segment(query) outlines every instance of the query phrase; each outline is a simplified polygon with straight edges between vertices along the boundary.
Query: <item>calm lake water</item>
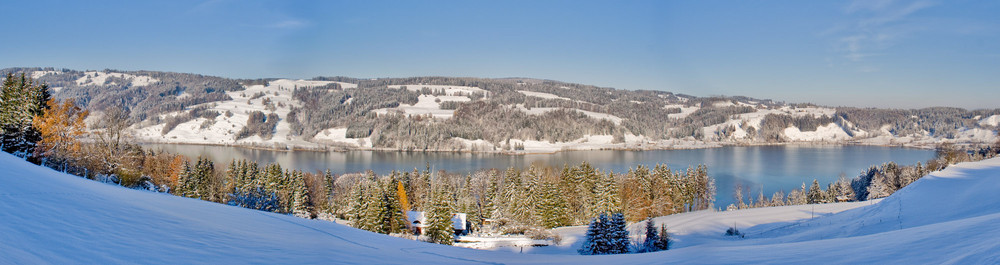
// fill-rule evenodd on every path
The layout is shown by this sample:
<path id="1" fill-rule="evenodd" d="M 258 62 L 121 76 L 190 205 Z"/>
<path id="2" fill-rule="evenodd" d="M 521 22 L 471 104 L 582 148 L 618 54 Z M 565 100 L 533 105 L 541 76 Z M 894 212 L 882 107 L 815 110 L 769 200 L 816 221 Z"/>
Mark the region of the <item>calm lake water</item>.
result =
<path id="1" fill-rule="evenodd" d="M 411 171 L 415 168 L 422 170 L 429 164 L 432 170 L 445 170 L 449 172 L 464 173 L 487 168 L 505 169 L 511 167 L 524 168 L 536 162 L 557 167 L 567 164 L 572 166 L 587 161 L 595 167 L 606 171 L 623 172 L 640 164 L 647 165 L 666 164 L 673 170 L 683 169 L 700 164 L 708 165 L 710 176 L 715 178 L 718 189 L 715 206 L 723 208 L 734 201 L 732 194 L 737 182 L 751 188 L 755 196 L 762 188 L 766 197 L 779 190 L 790 191 L 817 178 L 823 186 L 838 179 L 841 175 L 852 178 L 872 165 L 893 161 L 903 165 L 926 161 L 934 156 L 934 150 L 871 146 L 812 146 L 800 145 L 732 147 L 686 150 L 618 151 L 570 151 L 550 154 L 514 155 L 433 152 L 352 151 L 346 152 L 320 152 L 308 151 L 286 152 L 219 146 L 160 144 L 151 144 L 146 147 L 193 157 L 208 156 L 223 168 L 233 159 L 247 159 L 265 163 L 278 163 L 284 168 L 296 169 L 313 172 L 329 169 L 336 174 L 370 171 L 383 175 L 392 171 Z"/>

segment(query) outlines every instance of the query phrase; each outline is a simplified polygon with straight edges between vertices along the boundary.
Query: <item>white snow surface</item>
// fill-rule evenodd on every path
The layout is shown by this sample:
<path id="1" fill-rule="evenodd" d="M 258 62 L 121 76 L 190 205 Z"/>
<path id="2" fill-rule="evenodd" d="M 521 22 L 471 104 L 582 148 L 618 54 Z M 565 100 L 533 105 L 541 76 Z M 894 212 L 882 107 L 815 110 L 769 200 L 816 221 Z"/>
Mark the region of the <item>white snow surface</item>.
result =
<path id="1" fill-rule="evenodd" d="M 55 71 L 33 71 L 31 74 L 31 78 L 33 79 L 37 79 L 42 77 L 46 75 L 53 74 L 57 74 L 61 72 Z"/>
<path id="2" fill-rule="evenodd" d="M 1000 115 L 993 115 L 989 117 L 981 120 L 980 120 L 979 124 L 983 126 L 992 126 L 997 127 L 995 126 L 1000 126 Z"/>
<path id="3" fill-rule="evenodd" d="M 317 147 L 316 143 L 309 142 L 289 135 L 291 128 L 289 123 L 285 120 L 292 106 L 300 106 L 300 102 L 293 99 L 293 93 L 295 88 L 324 86 L 333 81 L 320 81 L 280 79 L 269 82 L 268 86 L 258 85 L 249 86 L 245 90 L 226 92 L 233 100 L 207 103 L 201 105 L 209 106 L 209 110 L 219 111 L 222 115 L 217 116 L 211 126 L 200 128 L 208 119 L 199 118 L 180 124 L 165 135 L 160 134 L 164 124 L 135 128 L 135 135 L 142 141 L 197 144 L 211 144 L 230 145 L 235 144 L 298 147 Z M 280 119 L 276 126 L 274 135 L 269 139 L 262 139 L 259 135 L 236 140 L 235 135 L 245 126 L 251 112 L 260 111 L 266 114 L 273 113 L 278 114 Z M 273 111 L 268 109 L 263 103 L 265 99 L 269 99 L 275 107 Z M 180 111 L 161 116 L 163 118 L 180 114 Z M 251 99 L 257 93 L 264 93 L 263 97 Z M 231 118 L 226 116 L 227 111 L 233 114 Z"/>
<path id="4" fill-rule="evenodd" d="M 642 254 L 585 256 L 568 254 L 576 243 L 530 249 L 522 253 L 468 249 L 425 243 L 367 232 L 331 222 L 306 219 L 102 184 L 34 165 L 5 153 L 0 155 L 0 182 L 0 263 L 59 264 L 158 263 L 185 264 L 278 263 L 283 264 L 319 263 L 356 264 L 592 264 L 603 263 L 626 264 L 679 263 L 692 264 L 815 264 L 995 264 L 1000 262 L 1000 242 L 994 237 L 1000 230 L 995 224 L 1000 221 L 1000 158 L 955 165 L 919 180 L 889 197 L 876 202 L 791 206 L 720 212 L 702 211 L 656 218 L 656 222 L 666 224 L 677 241 L 672 250 Z M 733 224 L 748 236 L 742 239 L 722 237 L 723 230 Z M 555 228 L 559 234 L 580 234 L 584 227 Z M 634 234 L 643 223 L 629 225 Z"/>
<path id="5" fill-rule="evenodd" d="M 523 106 L 525 104 L 516 104 L 515 106 L 517 109 L 530 115 L 541 115 L 547 112 L 553 111 L 561 109 L 565 109 L 574 111 L 582 113 L 589 117 L 599 120 L 605 119 L 610 121 L 616 124 L 620 124 L 623 120 L 622 118 L 615 116 L 611 114 L 588 111 L 575 108 L 566 108 L 544 107 L 534 107 L 529 109 Z"/>
<path id="6" fill-rule="evenodd" d="M 431 85 L 414 84 L 410 85 L 389 85 L 388 88 L 399 89 L 405 86 L 407 90 L 419 92 L 425 87 L 431 89 L 432 91 L 439 90 L 444 90 L 445 95 L 455 95 L 456 93 L 471 94 L 475 92 L 481 92 L 485 93 L 486 90 L 477 87 L 461 86 L 439 85 Z"/>
<path id="7" fill-rule="evenodd" d="M 851 138 L 841 127 L 834 123 L 830 123 L 823 126 L 818 126 L 815 131 L 802 131 L 798 128 L 793 126 L 785 129 L 783 132 L 788 139 L 795 141 L 804 141 L 845 140 Z"/>
<path id="8" fill-rule="evenodd" d="M 114 77 L 128 80 L 132 86 L 146 86 L 160 81 L 158 79 L 147 76 L 140 76 L 124 73 L 89 71 L 84 73 L 85 75 L 76 80 L 76 84 L 80 86 L 93 85 L 104 85 L 109 77 Z"/>
<path id="9" fill-rule="evenodd" d="M 395 108 L 376 109 L 372 111 L 378 114 L 384 114 L 396 112 L 408 115 L 430 115 L 436 118 L 447 119 L 453 117 L 454 113 L 454 110 L 441 109 L 439 102 L 451 101 L 462 102 L 467 102 L 472 100 L 468 97 L 464 96 L 445 96 L 419 95 L 417 103 L 412 105 L 406 104 L 402 104 Z"/>
<path id="10" fill-rule="evenodd" d="M 565 100 L 572 101 L 571 99 L 552 94 L 551 93 L 537 92 L 522 90 L 518 90 L 516 91 L 527 96 L 529 96 L 541 98 L 546 99 L 561 99 Z"/>

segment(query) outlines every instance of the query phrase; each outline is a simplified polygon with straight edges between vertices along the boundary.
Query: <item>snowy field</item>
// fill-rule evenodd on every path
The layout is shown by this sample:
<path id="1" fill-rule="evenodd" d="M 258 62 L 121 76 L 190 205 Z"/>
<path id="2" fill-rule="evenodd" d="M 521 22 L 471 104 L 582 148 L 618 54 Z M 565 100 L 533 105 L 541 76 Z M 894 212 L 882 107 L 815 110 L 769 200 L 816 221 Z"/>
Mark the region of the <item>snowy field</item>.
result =
<path id="1" fill-rule="evenodd" d="M 924 178 L 878 202 L 765 208 L 725 212 L 696 212 L 657 218 L 657 223 L 666 223 L 677 241 L 672 250 L 643 254 L 583 256 L 572 253 L 576 243 L 566 239 L 582 233 L 583 227 L 558 228 L 556 232 L 564 235 L 564 246 L 546 247 L 520 253 L 469 249 L 425 243 L 376 234 L 325 221 L 304 219 L 98 183 L 33 165 L 5 153 L 0 155 L 0 184 L 0 264 L 86 264 L 133 263 L 210 264 L 229 263 L 416 264 L 600 264 L 696 263 L 701 264 L 732 264 L 755 263 L 784 264 L 822 263 L 851 264 L 995 264 L 1000 262 L 1000 241 L 994 237 L 1000 230 L 996 223 L 1000 221 L 1000 158 L 953 166 Z M 748 236 L 742 239 L 722 237 L 723 230 L 733 224 Z M 630 229 L 635 230 L 642 224 L 633 224 Z"/>
<path id="2" fill-rule="evenodd" d="M 196 118 L 190 121 L 182 123 L 166 134 L 161 134 L 164 124 L 135 128 L 135 134 L 141 141 L 152 142 L 228 145 L 254 145 L 300 147 L 311 148 L 319 145 L 288 135 L 291 130 L 290 125 L 285 119 L 293 106 L 300 106 L 300 102 L 292 97 L 295 88 L 316 87 L 327 85 L 336 82 L 330 81 L 317 81 L 280 79 L 269 82 L 267 86 L 261 85 L 248 86 L 245 90 L 226 92 L 233 100 L 206 103 L 198 106 L 207 106 L 209 110 L 218 111 L 221 115 L 210 120 L 205 118 Z M 237 140 L 235 136 L 246 124 L 252 111 L 260 111 L 266 114 L 273 113 L 278 114 L 280 119 L 276 126 L 274 134 L 270 139 L 264 139 L 256 135 Z M 337 143 L 352 146 L 367 147 L 356 139 L 340 139 L 327 133 L 319 137 L 327 143 Z M 166 115 L 161 115 L 161 118 L 182 114 L 180 112 L 174 112 Z M 355 84 L 337 82 L 343 87 L 350 87 Z M 269 110 L 264 101 L 270 101 L 274 108 Z M 254 99 L 254 95 L 264 95 Z M 225 114 L 230 112 L 232 116 Z"/>

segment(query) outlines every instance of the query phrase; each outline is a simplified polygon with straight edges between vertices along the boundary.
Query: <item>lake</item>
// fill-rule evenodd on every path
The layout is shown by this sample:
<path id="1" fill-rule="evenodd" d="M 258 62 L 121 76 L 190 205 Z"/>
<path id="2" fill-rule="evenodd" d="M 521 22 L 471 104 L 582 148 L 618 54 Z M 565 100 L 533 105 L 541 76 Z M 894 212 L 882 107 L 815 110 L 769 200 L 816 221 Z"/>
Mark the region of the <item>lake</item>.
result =
<path id="1" fill-rule="evenodd" d="M 422 170 L 429 164 L 433 171 L 442 170 L 458 173 L 464 173 L 486 168 L 504 169 L 511 167 L 524 168 L 536 162 L 557 167 L 567 164 L 573 166 L 585 161 L 604 171 L 623 172 L 640 164 L 651 166 L 664 163 L 674 170 L 683 169 L 700 164 L 707 165 L 711 177 L 715 178 L 717 187 L 716 208 L 724 208 L 735 200 L 732 195 L 735 186 L 739 183 L 752 189 L 751 194 L 756 195 L 762 188 L 766 197 L 779 190 L 788 191 L 800 187 L 804 182 L 808 186 L 813 179 L 818 179 L 822 186 L 837 180 L 842 175 L 851 179 L 870 166 L 892 161 L 905 165 L 926 161 L 934 156 L 934 150 L 876 146 L 832 145 L 732 146 L 706 149 L 629 151 L 613 150 L 589 151 L 570 151 L 548 154 L 513 155 L 468 153 L 432 152 L 362 151 L 332 152 L 300 151 L 291 152 L 251 149 L 238 147 L 170 144 L 150 144 L 145 147 L 193 157 L 206 156 L 217 162 L 217 168 L 224 168 L 234 159 L 246 159 L 266 163 L 277 163 L 286 168 L 313 172 L 329 169 L 336 174 L 370 171 L 380 174 L 386 174 L 392 171 L 411 171 L 415 168 Z"/>

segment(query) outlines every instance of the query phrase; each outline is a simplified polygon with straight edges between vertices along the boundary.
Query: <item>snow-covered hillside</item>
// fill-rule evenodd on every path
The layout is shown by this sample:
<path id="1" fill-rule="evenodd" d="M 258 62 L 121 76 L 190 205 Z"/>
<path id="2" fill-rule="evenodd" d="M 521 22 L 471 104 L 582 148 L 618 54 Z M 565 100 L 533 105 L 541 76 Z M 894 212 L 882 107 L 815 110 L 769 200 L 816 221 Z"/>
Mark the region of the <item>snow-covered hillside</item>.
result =
<path id="1" fill-rule="evenodd" d="M 106 109 L 128 102 L 133 119 L 133 135 L 142 142 L 251 146 L 277 149 L 470 151 L 512 153 L 548 153 L 569 150 L 590 150 L 609 149 L 632 150 L 704 148 L 728 145 L 764 145 L 790 143 L 859 144 L 933 148 L 942 143 L 971 144 L 989 144 L 999 140 L 1000 109 L 968 110 L 942 107 L 909 110 L 867 109 L 796 104 L 740 96 L 698 97 L 656 90 L 626 90 L 527 78 L 418 77 L 361 79 L 345 77 L 320 77 L 309 80 L 271 79 L 243 80 L 184 73 L 109 70 L 91 71 L 34 67 L 0 69 L 0 73 L 24 73 L 50 86 L 55 99 L 75 99 L 93 114 L 89 122 L 97 121 Z M 268 132 L 257 125 L 259 116 L 249 123 L 248 119 L 254 111 L 277 115 L 273 131 Z M 554 110 L 589 116 L 553 127 L 563 120 Z M 310 88 L 326 90 L 309 90 L 305 103 L 292 96 L 294 88 Z M 453 119 L 456 110 L 465 110 L 461 119 Z M 410 122 L 400 123 L 391 119 L 405 116 Z M 525 115 L 513 115 L 507 111 L 519 111 Z M 611 123 L 592 123 L 603 120 Z"/>
<path id="2" fill-rule="evenodd" d="M 1000 262 L 1000 242 L 993 237 L 1000 232 L 1000 219 L 1000 158 L 956 165 L 921 179 L 880 202 L 766 208 L 726 212 L 696 212 L 657 218 L 657 223 L 666 223 L 677 240 L 675 248 L 667 251 L 643 254 L 588 256 L 540 253 L 571 253 L 572 246 L 518 253 L 467 249 L 419 242 L 376 234 L 325 221 L 310 220 L 113 186 L 83 179 L 33 165 L 5 153 L 0 155 L 0 231 L 0 263 L 30 264 L 183 263 L 259 263 L 442 264 L 639 263 L 687 263 L 710 264 L 755 263 L 800 264 L 804 263 L 879 264 L 994 264 Z M 742 239 L 723 237 L 722 231 L 732 223 L 748 236 Z M 561 233 L 572 236 L 578 228 L 556 229 Z"/>
<path id="3" fill-rule="evenodd" d="M 248 86 L 244 91 L 235 91 L 227 93 L 233 100 L 201 104 L 210 110 L 225 113 L 212 119 L 198 118 L 180 124 L 165 134 L 161 133 L 165 124 L 159 124 L 135 128 L 135 136 L 144 141 L 174 143 L 271 146 L 279 145 L 293 147 L 318 147 L 316 143 L 305 141 L 297 137 L 289 136 L 290 125 L 285 119 L 292 106 L 299 106 L 299 102 L 293 98 L 294 88 L 316 87 L 323 86 L 335 82 L 329 81 L 315 81 L 281 79 L 269 82 L 268 86 L 260 85 Z M 236 140 L 235 136 L 247 123 L 248 118 L 253 111 L 259 111 L 278 114 L 281 119 L 277 124 L 274 134 L 270 139 L 264 139 L 256 135 Z M 358 143 L 358 139 L 344 139 L 343 143 L 359 146 L 365 146 Z M 185 111 L 179 111 L 162 116 L 178 115 Z M 352 84 L 337 82 L 344 86 Z M 210 126 L 203 126 L 207 121 Z M 267 101 L 271 105 L 264 105 Z"/>

